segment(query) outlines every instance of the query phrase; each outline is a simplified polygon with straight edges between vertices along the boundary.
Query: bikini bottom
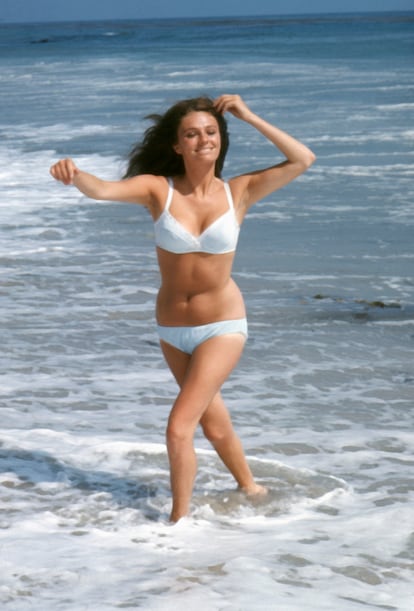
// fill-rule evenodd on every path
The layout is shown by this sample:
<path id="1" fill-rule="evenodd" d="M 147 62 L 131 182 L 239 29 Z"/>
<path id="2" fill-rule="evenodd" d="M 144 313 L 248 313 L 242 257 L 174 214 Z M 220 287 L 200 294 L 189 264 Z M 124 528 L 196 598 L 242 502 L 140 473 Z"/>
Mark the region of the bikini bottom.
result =
<path id="1" fill-rule="evenodd" d="M 185 353 L 190 354 L 202 343 L 211 338 L 222 335 L 229 334 L 242 334 L 247 340 L 248 334 L 247 321 L 245 317 L 241 319 L 226 320 L 195 326 L 168 326 L 156 325 L 160 339 Z"/>

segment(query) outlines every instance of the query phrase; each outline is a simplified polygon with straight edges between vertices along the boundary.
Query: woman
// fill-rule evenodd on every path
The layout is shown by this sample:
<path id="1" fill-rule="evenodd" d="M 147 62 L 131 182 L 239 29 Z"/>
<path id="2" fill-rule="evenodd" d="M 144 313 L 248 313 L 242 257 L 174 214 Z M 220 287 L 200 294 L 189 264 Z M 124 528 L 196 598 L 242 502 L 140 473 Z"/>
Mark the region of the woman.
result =
<path id="1" fill-rule="evenodd" d="M 166 435 L 173 501 L 170 519 L 175 522 L 188 513 L 197 466 L 193 443 L 194 432 L 199 424 L 242 490 L 250 495 L 266 493 L 266 489 L 255 482 L 219 390 L 240 358 L 247 335 L 246 314 L 242 296 L 231 275 L 239 228 L 250 206 L 299 176 L 314 162 L 315 156 L 306 146 L 256 115 L 238 95 L 222 95 L 213 101 L 206 97 L 178 102 L 162 116 L 152 115 L 155 125 L 147 130 L 143 142 L 132 150 L 126 175 L 122 181 L 105 181 L 80 170 L 71 159 L 61 160 L 51 168 L 51 175 L 65 184 L 73 184 L 86 196 L 96 199 L 138 203 L 147 207 L 153 219 L 161 279 L 156 308 L 156 314 L 161 347 L 165 358 L 180 388 L 169 417 Z M 234 177 L 227 183 L 220 178 L 228 143 L 227 126 L 223 115 L 228 112 L 249 124 L 271 142 L 286 158 L 282 163 Z"/>

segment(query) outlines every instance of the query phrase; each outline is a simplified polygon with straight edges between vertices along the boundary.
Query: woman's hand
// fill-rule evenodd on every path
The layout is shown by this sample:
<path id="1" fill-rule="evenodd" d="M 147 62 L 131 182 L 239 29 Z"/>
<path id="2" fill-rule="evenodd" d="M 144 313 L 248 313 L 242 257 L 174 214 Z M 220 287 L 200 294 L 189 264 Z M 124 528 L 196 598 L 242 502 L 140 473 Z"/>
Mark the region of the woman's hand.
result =
<path id="1" fill-rule="evenodd" d="M 254 114 L 239 95 L 229 94 L 225 94 L 220 96 L 214 101 L 214 105 L 218 112 L 222 114 L 229 112 L 239 119 L 247 121 L 252 118 Z"/>
<path id="2" fill-rule="evenodd" d="M 73 179 L 80 171 L 75 164 L 72 159 L 68 158 L 59 161 L 50 167 L 50 174 L 57 180 L 62 182 L 63 184 L 68 185 L 73 184 Z"/>

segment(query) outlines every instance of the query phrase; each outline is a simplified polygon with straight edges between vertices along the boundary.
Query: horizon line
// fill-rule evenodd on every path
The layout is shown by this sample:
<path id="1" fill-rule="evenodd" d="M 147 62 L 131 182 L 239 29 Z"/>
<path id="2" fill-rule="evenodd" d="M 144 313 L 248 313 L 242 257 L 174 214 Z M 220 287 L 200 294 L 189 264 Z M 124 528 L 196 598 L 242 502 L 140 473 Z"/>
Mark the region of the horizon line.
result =
<path id="1" fill-rule="evenodd" d="M 345 11 L 302 13 L 286 13 L 272 14 L 266 13 L 238 15 L 215 15 L 193 16 L 140 17 L 108 17 L 100 19 L 84 17 L 77 19 L 71 18 L 34 20 L 24 21 L 8 20 L 0 17 L 0 25 L 34 25 L 68 23 L 85 23 L 96 22 L 103 23 L 107 22 L 146 21 L 186 21 L 191 20 L 195 21 L 210 20 L 223 20 L 246 19 L 259 18 L 268 19 L 272 18 L 283 19 L 299 19 L 339 17 L 355 16 L 396 15 L 412 15 L 414 19 L 414 10 L 366 10 L 362 11 Z"/>

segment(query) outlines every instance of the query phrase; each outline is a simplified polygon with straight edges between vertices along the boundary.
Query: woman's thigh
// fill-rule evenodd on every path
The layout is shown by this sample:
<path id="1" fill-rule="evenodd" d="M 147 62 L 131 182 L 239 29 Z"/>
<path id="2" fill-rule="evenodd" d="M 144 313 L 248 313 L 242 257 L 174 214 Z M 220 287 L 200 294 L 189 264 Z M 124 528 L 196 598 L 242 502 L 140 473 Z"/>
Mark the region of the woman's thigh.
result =
<path id="1" fill-rule="evenodd" d="M 208 340 L 199 346 L 190 357 L 173 347 L 165 344 L 162 346 L 165 358 L 181 389 L 174 404 L 170 418 L 178 424 L 196 429 L 198 423 L 215 397 L 219 392 L 222 385 L 236 365 L 239 360 L 243 350 L 245 339 L 241 334 L 229 334 L 215 337 Z"/>

